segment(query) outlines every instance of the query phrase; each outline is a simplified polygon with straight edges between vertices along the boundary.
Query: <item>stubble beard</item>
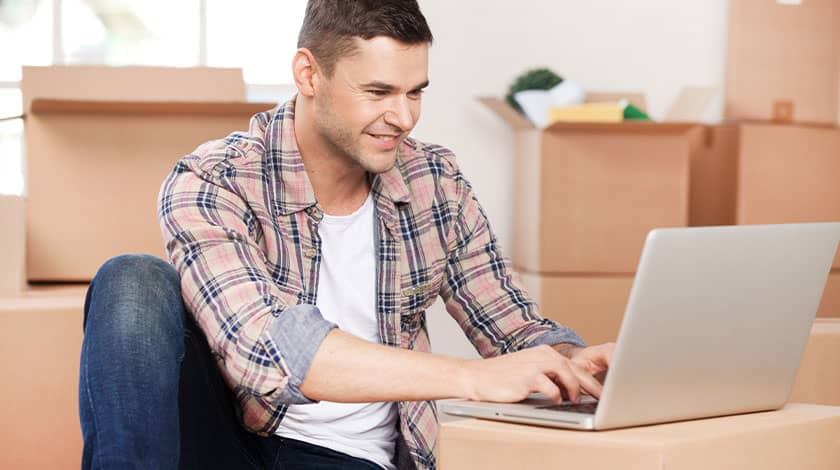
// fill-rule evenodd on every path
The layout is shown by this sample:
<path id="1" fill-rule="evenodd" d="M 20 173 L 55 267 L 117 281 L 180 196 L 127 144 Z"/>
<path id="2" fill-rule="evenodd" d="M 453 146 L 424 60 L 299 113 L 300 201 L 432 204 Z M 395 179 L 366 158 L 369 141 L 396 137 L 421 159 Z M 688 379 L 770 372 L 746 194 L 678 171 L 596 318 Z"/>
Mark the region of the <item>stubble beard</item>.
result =
<path id="1" fill-rule="evenodd" d="M 319 133 L 331 152 L 340 157 L 359 166 L 369 173 L 384 173 L 391 169 L 396 163 L 396 148 L 384 166 L 376 164 L 384 158 L 385 154 L 377 155 L 367 155 L 361 141 L 365 135 L 355 135 L 353 131 L 339 124 L 334 116 L 319 112 L 319 118 L 316 122 Z"/>

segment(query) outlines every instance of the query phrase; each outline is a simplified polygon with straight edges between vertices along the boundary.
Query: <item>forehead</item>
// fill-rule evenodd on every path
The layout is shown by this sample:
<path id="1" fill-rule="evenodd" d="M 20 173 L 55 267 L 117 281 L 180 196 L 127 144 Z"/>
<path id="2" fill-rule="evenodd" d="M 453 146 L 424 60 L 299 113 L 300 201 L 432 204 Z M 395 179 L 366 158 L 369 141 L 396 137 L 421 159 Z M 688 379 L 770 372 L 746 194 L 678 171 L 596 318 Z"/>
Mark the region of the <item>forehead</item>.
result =
<path id="1" fill-rule="evenodd" d="M 428 51 L 429 45 L 425 43 L 409 45 L 387 37 L 375 37 L 368 40 L 356 38 L 356 53 L 340 58 L 335 67 L 336 73 L 357 84 L 372 81 L 377 81 L 400 86 L 412 87 L 427 80 L 428 74 Z"/>

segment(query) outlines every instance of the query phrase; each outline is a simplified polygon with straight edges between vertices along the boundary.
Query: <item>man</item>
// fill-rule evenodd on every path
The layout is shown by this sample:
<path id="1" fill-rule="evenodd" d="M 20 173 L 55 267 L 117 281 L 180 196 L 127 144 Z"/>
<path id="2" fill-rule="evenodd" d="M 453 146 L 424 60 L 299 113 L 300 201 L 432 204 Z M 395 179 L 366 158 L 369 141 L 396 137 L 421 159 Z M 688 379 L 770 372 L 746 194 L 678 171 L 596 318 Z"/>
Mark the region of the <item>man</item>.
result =
<path id="1" fill-rule="evenodd" d="M 80 387 L 80 406 L 85 442 L 85 468 L 405 468 L 434 469 L 437 415 L 433 400 L 454 397 L 504 402 L 516 402 L 537 391 L 555 400 L 600 394 L 600 384 L 593 376 L 607 369 L 613 344 L 586 347 L 574 332 L 540 316 L 537 307 L 511 275 L 484 214 L 449 150 L 407 137 L 419 118 L 423 89 L 428 85 L 427 58 L 432 36 L 415 0 L 310 0 L 292 66 L 298 95 L 280 108 L 253 116 L 248 132 L 205 143 L 179 161 L 162 186 L 159 202 L 161 227 L 172 266 L 145 256 L 122 256 L 105 263 L 88 292 Z M 424 311 L 438 296 L 485 360 L 464 360 L 431 355 Z"/>

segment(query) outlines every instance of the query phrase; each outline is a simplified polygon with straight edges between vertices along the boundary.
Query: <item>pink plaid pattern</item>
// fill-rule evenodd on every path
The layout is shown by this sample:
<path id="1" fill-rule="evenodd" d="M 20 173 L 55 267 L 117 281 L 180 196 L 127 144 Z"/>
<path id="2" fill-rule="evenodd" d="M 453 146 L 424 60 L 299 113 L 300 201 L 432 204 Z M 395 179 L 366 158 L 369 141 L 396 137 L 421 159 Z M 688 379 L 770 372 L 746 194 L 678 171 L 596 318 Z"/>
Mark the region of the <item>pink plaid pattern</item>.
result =
<path id="1" fill-rule="evenodd" d="M 294 133 L 294 100 L 252 118 L 249 130 L 203 144 L 180 160 L 163 184 L 159 198 L 159 219 L 169 258 L 181 275 L 184 302 L 205 332 L 221 371 L 241 404 L 243 426 L 264 436 L 273 432 L 282 420 L 288 404 L 310 402 L 298 389 L 319 343 L 333 326 L 314 308 L 321 255 L 317 228 L 322 214 L 303 166 Z M 540 344 L 583 343 L 572 331 L 540 316 L 537 306 L 512 276 L 509 261 L 503 257 L 485 215 L 448 149 L 407 138 L 399 149 L 396 167 L 373 178 L 372 189 L 376 209 L 377 277 L 376 303 L 381 343 L 421 351 L 431 350 L 424 311 L 440 296 L 447 310 L 483 357 L 492 357 Z M 434 469 L 438 420 L 434 401 L 399 402 L 400 430 L 411 459 L 398 464 L 402 468 Z"/>

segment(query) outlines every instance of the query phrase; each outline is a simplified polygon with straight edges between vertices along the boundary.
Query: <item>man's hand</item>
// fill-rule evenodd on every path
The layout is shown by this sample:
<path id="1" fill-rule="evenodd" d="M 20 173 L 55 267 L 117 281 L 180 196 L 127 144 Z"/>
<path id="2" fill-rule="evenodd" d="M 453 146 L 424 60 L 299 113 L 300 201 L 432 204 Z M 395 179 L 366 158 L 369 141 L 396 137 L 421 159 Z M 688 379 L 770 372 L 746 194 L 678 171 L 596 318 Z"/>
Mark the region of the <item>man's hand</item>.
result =
<path id="1" fill-rule="evenodd" d="M 582 391 L 598 398 L 601 392 L 601 383 L 593 376 L 606 370 L 614 347 L 613 342 L 599 345 L 585 348 L 561 349 L 563 353 L 549 346 L 539 346 L 489 359 L 471 361 L 467 364 L 465 376 L 467 382 L 468 398 L 475 400 L 499 402 L 515 402 L 527 398 L 529 394 L 536 392 L 542 393 L 554 402 L 560 402 L 564 396 L 577 402 Z"/>
<path id="2" fill-rule="evenodd" d="M 580 366 L 587 372 L 597 378 L 604 376 L 611 362 L 611 357 L 615 347 L 615 343 L 610 342 L 583 348 L 576 347 L 570 350 L 567 357 Z M 599 379 L 599 382 L 603 383 L 603 379 Z"/>

